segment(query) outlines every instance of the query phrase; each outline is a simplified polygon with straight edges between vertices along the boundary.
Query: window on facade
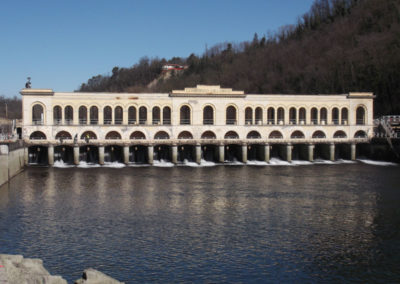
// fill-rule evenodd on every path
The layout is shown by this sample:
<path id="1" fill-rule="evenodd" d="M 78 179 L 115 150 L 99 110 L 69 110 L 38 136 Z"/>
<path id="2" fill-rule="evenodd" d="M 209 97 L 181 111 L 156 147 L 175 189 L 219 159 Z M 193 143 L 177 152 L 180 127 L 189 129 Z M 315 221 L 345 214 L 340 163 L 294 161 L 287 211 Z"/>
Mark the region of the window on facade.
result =
<path id="1" fill-rule="evenodd" d="M 255 111 L 255 123 L 259 125 L 261 125 L 263 120 L 263 111 L 261 107 L 257 107 Z"/>
<path id="2" fill-rule="evenodd" d="M 203 110 L 203 124 L 206 125 L 213 125 L 214 123 L 214 111 L 212 107 L 210 106 L 205 106 Z"/>
<path id="3" fill-rule="evenodd" d="M 271 108 L 268 108 L 267 112 L 267 116 L 268 124 L 275 124 L 275 109 L 273 107 L 269 107 Z"/>
<path id="4" fill-rule="evenodd" d="M 136 107 L 132 106 L 131 105 L 128 109 L 128 124 L 136 124 L 137 120 L 137 114 Z"/>
<path id="5" fill-rule="evenodd" d="M 147 108 L 145 106 L 141 106 L 139 109 L 139 124 L 146 124 L 147 122 Z"/>
<path id="6" fill-rule="evenodd" d="M 246 125 L 250 125 L 253 124 L 253 112 L 252 108 L 248 107 L 245 110 L 245 123 Z"/>
<path id="7" fill-rule="evenodd" d="M 279 109 L 278 107 L 277 115 L 278 123 L 280 124 L 284 124 L 285 116 L 285 112 L 283 108 L 281 106 Z"/>
<path id="8" fill-rule="evenodd" d="M 348 123 L 348 109 L 346 108 L 342 108 L 341 113 L 341 124 L 343 125 L 347 125 Z"/>
<path id="9" fill-rule="evenodd" d="M 106 106 L 105 108 L 104 106 L 103 113 L 103 123 L 106 124 L 111 124 L 112 120 L 112 108 L 110 106 Z"/>
<path id="10" fill-rule="evenodd" d="M 152 112 L 152 124 L 156 124 L 154 125 L 160 124 L 160 108 L 156 106 L 157 107 L 153 107 Z"/>
<path id="11" fill-rule="evenodd" d="M 114 113 L 114 124 L 122 124 L 123 122 L 123 110 L 121 106 L 117 106 L 116 108 L 115 106 Z"/>
<path id="12" fill-rule="evenodd" d="M 163 124 L 166 125 L 170 125 L 171 123 L 171 108 L 169 107 L 164 107 L 163 110 Z"/>
<path id="13" fill-rule="evenodd" d="M 326 124 L 327 122 L 327 109 L 325 108 L 321 108 L 320 113 L 320 123 L 322 124 Z"/>
<path id="14" fill-rule="evenodd" d="M 305 124 L 306 122 L 306 109 L 304 108 L 300 108 L 299 111 L 299 120 L 300 124 Z"/>
<path id="15" fill-rule="evenodd" d="M 314 124 L 318 124 L 318 112 L 317 108 L 312 108 L 311 111 L 311 123 Z"/>
<path id="16" fill-rule="evenodd" d="M 228 125 L 232 125 L 236 124 L 236 108 L 232 106 L 228 106 L 226 110 L 226 124 Z"/>
<path id="17" fill-rule="evenodd" d="M 58 125 L 62 123 L 62 110 L 60 106 L 55 106 L 53 109 L 53 121 L 55 125 Z"/>
<path id="18" fill-rule="evenodd" d="M 191 124 L 190 118 L 191 118 L 190 108 L 187 106 L 182 106 L 180 109 L 180 124 L 182 125 Z"/>
<path id="19" fill-rule="evenodd" d="M 297 117 L 296 108 L 292 108 L 294 107 L 290 108 L 289 113 L 289 120 L 290 124 L 297 124 Z"/>
<path id="20" fill-rule="evenodd" d="M 359 125 L 364 125 L 365 123 L 365 111 L 363 107 L 358 107 L 356 111 L 356 124 Z"/>
<path id="21" fill-rule="evenodd" d="M 98 108 L 96 106 L 92 106 L 91 108 L 90 106 L 90 124 L 95 125 L 99 124 L 98 123 Z"/>
<path id="22" fill-rule="evenodd" d="M 72 124 L 73 122 L 73 110 L 72 106 L 66 106 L 64 110 L 65 123 L 68 124 Z"/>
<path id="23" fill-rule="evenodd" d="M 87 124 L 87 108 L 84 106 L 80 106 L 78 112 L 79 120 L 79 124 Z"/>
<path id="24" fill-rule="evenodd" d="M 338 108 L 333 108 L 332 111 L 332 123 L 336 125 L 340 124 L 339 123 L 339 112 Z"/>

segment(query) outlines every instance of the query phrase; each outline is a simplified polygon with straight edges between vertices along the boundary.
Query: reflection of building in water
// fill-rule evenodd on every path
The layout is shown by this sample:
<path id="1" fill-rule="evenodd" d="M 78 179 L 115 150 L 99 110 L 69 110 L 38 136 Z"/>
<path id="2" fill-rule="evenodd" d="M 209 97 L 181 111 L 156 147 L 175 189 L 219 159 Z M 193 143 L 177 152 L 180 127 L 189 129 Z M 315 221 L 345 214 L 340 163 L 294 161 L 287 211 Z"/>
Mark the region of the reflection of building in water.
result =
<path id="1" fill-rule="evenodd" d="M 65 145 L 59 151 L 64 150 L 68 155 L 57 152 L 57 157 L 68 156 L 76 165 L 81 160 L 91 163 L 117 162 L 134 163 L 152 163 L 156 160 L 164 160 L 176 163 L 190 161 L 199 163 L 203 160 L 219 162 L 256 160 L 267 161 L 273 156 L 290 161 L 294 159 L 312 160 L 316 158 L 333 159 L 340 158 L 355 159 L 357 152 L 357 144 L 368 143 L 373 134 L 373 93 L 356 93 L 325 95 L 246 94 L 242 91 L 235 91 L 217 86 L 199 85 L 195 88 L 187 88 L 166 93 L 70 93 L 54 92 L 49 89 L 23 89 L 21 93 L 23 97 L 23 136 L 29 147 L 30 156 L 44 163 L 53 163 L 55 147 Z"/>

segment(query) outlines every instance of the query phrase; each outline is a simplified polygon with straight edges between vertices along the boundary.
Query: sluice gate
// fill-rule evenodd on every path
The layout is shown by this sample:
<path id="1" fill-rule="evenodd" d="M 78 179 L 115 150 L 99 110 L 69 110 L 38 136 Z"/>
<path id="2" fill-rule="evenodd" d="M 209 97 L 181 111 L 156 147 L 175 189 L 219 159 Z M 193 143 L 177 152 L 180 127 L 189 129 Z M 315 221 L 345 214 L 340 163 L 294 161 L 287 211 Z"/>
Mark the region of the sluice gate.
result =
<path id="1" fill-rule="evenodd" d="M 54 146 L 54 161 L 60 161 L 66 164 L 73 164 L 74 162 L 74 158 L 73 147 L 64 145 Z"/>
<path id="2" fill-rule="evenodd" d="M 99 162 L 99 147 L 92 145 L 85 145 L 87 146 L 83 146 L 79 147 L 79 162 L 85 162 L 91 164 L 98 164 Z"/>
<path id="3" fill-rule="evenodd" d="M 148 150 L 146 146 L 140 145 L 135 145 L 137 146 L 133 146 L 129 147 L 129 161 L 130 163 L 139 164 L 144 164 L 148 163 Z"/>
<path id="4" fill-rule="evenodd" d="M 124 161 L 123 151 L 123 147 L 114 145 L 109 145 L 111 146 L 106 146 L 104 150 L 104 162 L 113 163 L 123 163 Z"/>
<path id="5" fill-rule="evenodd" d="M 41 146 L 38 145 L 34 146 L 30 146 L 28 149 L 28 164 L 31 165 L 47 165 L 48 163 L 48 148 L 44 146 Z"/>

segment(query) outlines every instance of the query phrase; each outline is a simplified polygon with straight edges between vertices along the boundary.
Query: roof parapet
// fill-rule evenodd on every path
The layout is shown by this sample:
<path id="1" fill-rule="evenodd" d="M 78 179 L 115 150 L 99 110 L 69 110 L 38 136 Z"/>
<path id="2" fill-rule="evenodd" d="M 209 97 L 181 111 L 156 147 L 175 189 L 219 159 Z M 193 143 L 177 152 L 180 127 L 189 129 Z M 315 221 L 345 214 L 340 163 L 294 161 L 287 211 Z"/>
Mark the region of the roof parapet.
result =
<path id="1" fill-rule="evenodd" d="M 374 96 L 373 92 L 349 92 L 349 95 L 348 93 L 347 98 L 367 98 L 372 99 L 376 97 L 377 96 Z"/>
<path id="2" fill-rule="evenodd" d="M 170 94 L 171 97 L 189 97 L 193 96 L 198 97 L 206 97 L 210 96 L 215 97 L 245 97 L 244 91 L 233 91 L 232 88 L 221 88 L 220 85 L 198 85 L 194 88 L 186 88 L 183 90 L 173 90 Z"/>
<path id="3" fill-rule="evenodd" d="M 25 88 L 20 91 L 20 94 L 23 96 L 28 95 L 45 96 L 52 96 L 54 95 L 54 91 L 51 89 L 35 89 Z"/>

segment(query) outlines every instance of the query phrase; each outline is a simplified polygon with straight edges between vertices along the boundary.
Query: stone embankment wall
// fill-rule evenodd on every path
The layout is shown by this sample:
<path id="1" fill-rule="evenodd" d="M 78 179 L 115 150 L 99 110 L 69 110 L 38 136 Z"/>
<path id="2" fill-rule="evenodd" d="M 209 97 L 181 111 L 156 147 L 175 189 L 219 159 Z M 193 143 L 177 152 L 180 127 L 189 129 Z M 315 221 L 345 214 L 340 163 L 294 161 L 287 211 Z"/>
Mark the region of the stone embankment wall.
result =
<path id="1" fill-rule="evenodd" d="M 12 142 L 14 143 L 1 144 L 0 147 L 0 186 L 7 182 L 21 171 L 22 171 L 26 163 L 25 158 L 25 150 L 23 146 L 23 141 Z"/>

